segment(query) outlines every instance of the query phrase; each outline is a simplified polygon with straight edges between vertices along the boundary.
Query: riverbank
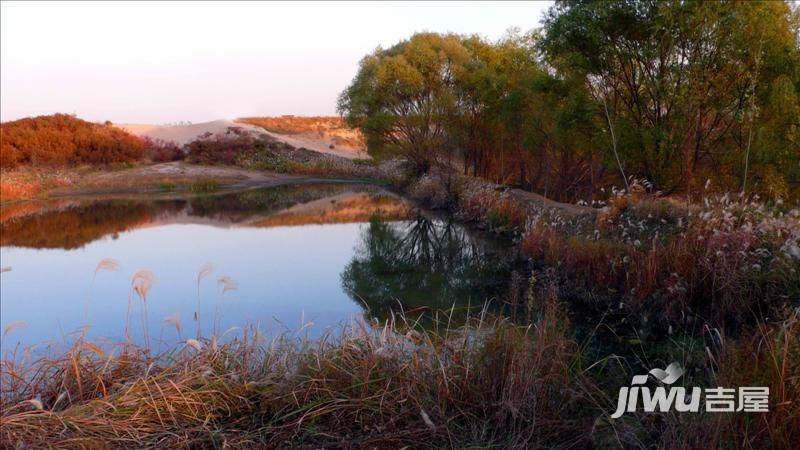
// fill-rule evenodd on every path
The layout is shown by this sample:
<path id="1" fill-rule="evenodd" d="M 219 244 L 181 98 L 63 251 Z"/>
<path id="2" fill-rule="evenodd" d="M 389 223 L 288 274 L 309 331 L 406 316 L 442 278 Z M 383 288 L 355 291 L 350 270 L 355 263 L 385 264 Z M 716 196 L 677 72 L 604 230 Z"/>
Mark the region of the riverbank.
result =
<path id="1" fill-rule="evenodd" d="M 369 160 L 357 131 L 345 128 L 339 118 L 249 118 L 260 125 L 222 120 L 198 124 L 168 126 L 95 124 L 69 116 L 57 114 L 4 124 L 4 139 L 14 151 L 4 149 L 4 162 L 0 179 L 0 203 L 56 196 L 108 193 L 128 193 L 178 189 L 189 190 L 212 190 L 217 188 L 269 186 L 290 181 L 305 181 L 335 178 L 352 180 L 384 178 L 375 168 L 378 164 Z M 90 151 L 77 151 L 80 136 L 73 129 L 80 129 L 100 142 Z M 115 156 L 127 143 L 131 148 L 128 153 Z M 59 148 L 58 152 L 47 152 L 41 148 Z M 31 140 L 38 134 L 42 142 Z"/>
<path id="2" fill-rule="evenodd" d="M 800 293 L 800 209 L 727 195 L 709 196 L 700 204 L 687 204 L 661 197 L 635 182 L 629 191 L 617 191 L 607 201 L 596 203 L 594 208 L 542 200 L 477 178 L 432 172 L 411 182 L 404 188 L 410 196 L 433 208 L 445 209 L 478 227 L 513 238 L 534 265 L 529 278 L 535 279 L 552 270 L 560 281 L 559 297 L 590 306 L 601 314 L 612 312 L 665 336 L 669 330 L 696 328 L 702 326 L 738 328 L 740 324 L 758 322 L 786 304 L 796 308 Z M 648 324 L 658 310 L 658 321 Z"/>
<path id="3" fill-rule="evenodd" d="M 485 447 L 524 448 L 626 447 L 693 448 L 698 446 L 791 448 L 800 438 L 797 430 L 800 354 L 800 318 L 796 313 L 777 323 L 760 326 L 739 339 L 720 340 L 705 349 L 685 350 L 684 361 L 695 367 L 684 376 L 685 385 L 721 386 L 756 385 L 770 387 L 770 413 L 630 414 L 620 420 L 611 419 L 618 385 L 625 385 L 630 375 L 614 358 L 588 362 L 579 341 L 572 336 L 562 305 L 553 296 L 532 294 L 532 324 L 523 327 L 501 319 L 477 319 L 459 328 L 448 328 L 446 317 L 435 330 L 419 329 L 401 314 L 387 324 L 359 324 L 313 342 L 291 335 L 266 337 L 248 329 L 233 344 L 219 345 L 216 339 L 186 340 L 186 344 L 160 355 L 151 355 L 147 349 L 124 344 L 109 350 L 80 339 L 66 355 L 29 362 L 22 353 L 2 361 L 2 374 L 0 445 L 5 448 L 51 446 L 62 448 L 125 447 L 212 447 L 232 448 L 333 447 L 364 448 L 386 447 L 445 448 Z"/>
<path id="4" fill-rule="evenodd" d="M 399 162 L 365 163 L 282 146 L 276 148 L 250 148 L 232 164 L 220 164 L 218 150 L 203 153 L 209 164 L 197 164 L 180 161 L 104 171 L 85 169 L 57 172 L 52 187 L 38 191 L 37 196 L 65 197 L 69 196 L 180 191 L 202 193 L 216 190 L 326 182 L 364 182 L 391 186 L 432 209 L 442 209 L 479 228 L 511 238 L 534 264 L 533 279 L 537 273 L 555 269 L 564 281 L 560 296 L 584 303 L 588 295 L 600 309 L 619 304 L 618 313 L 646 322 L 650 311 L 661 310 L 665 316 L 658 332 L 708 322 L 714 325 L 746 322 L 758 310 L 757 318 L 767 316 L 771 310 L 800 298 L 800 209 L 778 204 L 769 205 L 753 200 L 728 196 L 710 196 L 701 204 L 689 205 L 662 198 L 635 182 L 630 191 L 617 191 L 607 200 L 591 206 L 560 203 L 529 192 L 487 182 L 479 178 L 435 171 L 421 176 L 410 176 Z M 282 172 L 262 169 L 275 166 L 275 159 L 265 164 L 264 158 L 295 158 L 288 167 L 281 163 Z"/>
<path id="5" fill-rule="evenodd" d="M 480 321 L 459 329 L 431 332 L 413 330 L 400 321 L 375 328 L 363 324 L 313 343 L 290 336 L 273 339 L 249 332 L 233 345 L 218 345 L 215 340 L 188 341 L 186 346 L 152 358 L 144 348 L 122 347 L 119 354 L 108 354 L 90 342 L 79 342 L 64 358 L 38 361 L 34 369 L 4 364 L 2 445 L 52 445 L 62 448 L 109 446 L 226 447 L 230 448 L 304 446 L 387 447 L 443 445 L 456 448 L 472 445 L 493 444 L 506 447 L 587 442 L 592 424 L 589 414 L 575 418 L 583 401 L 589 402 L 582 384 L 569 385 L 582 376 L 572 365 L 578 348 L 565 339 L 563 322 L 553 302 L 544 311 L 546 320 L 540 328 L 529 329 L 501 321 Z M 32 378 L 28 384 L 18 380 Z"/>
<path id="6" fill-rule="evenodd" d="M 358 182 L 364 180 L 356 177 L 346 178 L 340 176 L 328 177 L 317 175 L 292 174 L 242 168 L 230 166 L 218 166 L 195 164 L 180 161 L 164 163 L 149 164 L 126 168 L 122 167 L 94 168 L 89 167 L 53 170 L 31 169 L 19 169 L 3 173 L 2 192 L 2 204 L 27 200 L 72 196 L 115 194 L 129 194 L 171 191 L 209 191 L 227 189 L 276 186 L 286 184 L 311 183 L 334 181 Z"/>

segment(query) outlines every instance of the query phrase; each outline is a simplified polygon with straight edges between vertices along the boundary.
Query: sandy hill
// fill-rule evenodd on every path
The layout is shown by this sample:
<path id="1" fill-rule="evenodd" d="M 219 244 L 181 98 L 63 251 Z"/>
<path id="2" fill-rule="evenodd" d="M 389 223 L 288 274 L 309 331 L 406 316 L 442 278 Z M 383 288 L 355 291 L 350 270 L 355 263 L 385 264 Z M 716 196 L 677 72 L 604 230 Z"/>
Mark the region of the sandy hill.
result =
<path id="1" fill-rule="evenodd" d="M 152 139 L 173 142 L 180 146 L 202 137 L 217 134 L 223 134 L 231 127 L 237 127 L 252 133 L 266 135 L 297 148 L 304 148 L 322 153 L 331 154 L 351 159 L 364 159 L 368 157 L 359 131 L 347 128 L 339 118 L 309 118 L 281 117 L 279 118 L 246 118 L 235 121 L 221 120 L 194 124 L 178 125 L 120 124 L 116 126 L 132 134 Z"/>
<path id="2" fill-rule="evenodd" d="M 169 141 L 181 145 L 188 143 L 201 137 L 208 133 L 215 134 L 223 134 L 227 131 L 229 127 L 237 127 L 244 128 L 257 133 L 261 132 L 261 128 L 245 124 L 239 124 L 229 120 L 217 120 L 215 121 L 194 124 L 180 125 L 127 124 L 119 124 L 118 127 L 132 134 L 157 140 Z"/>
<path id="3" fill-rule="evenodd" d="M 237 119 L 237 123 L 260 127 L 274 137 L 295 147 L 303 147 L 320 152 L 334 154 L 349 158 L 368 158 L 366 147 L 363 137 L 359 131 L 348 127 L 342 118 L 329 116 L 317 117 L 291 116 L 282 116 L 278 117 L 249 117 Z"/>

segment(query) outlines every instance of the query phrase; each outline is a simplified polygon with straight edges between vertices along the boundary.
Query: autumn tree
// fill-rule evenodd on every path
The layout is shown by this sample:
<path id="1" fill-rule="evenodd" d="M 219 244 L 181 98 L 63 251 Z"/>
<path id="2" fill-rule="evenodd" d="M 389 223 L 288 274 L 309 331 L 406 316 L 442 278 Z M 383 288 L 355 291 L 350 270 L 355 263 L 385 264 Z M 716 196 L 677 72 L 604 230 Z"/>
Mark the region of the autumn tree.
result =
<path id="1" fill-rule="evenodd" d="M 473 36 L 420 33 L 386 50 L 380 48 L 363 59 L 353 83 L 340 95 L 339 109 L 350 125 L 362 129 L 371 153 L 404 156 L 421 172 L 434 165 L 535 191 L 563 200 L 592 197 L 609 184 L 626 185 L 628 176 L 644 178 L 666 193 L 697 193 L 709 178 L 718 189 L 762 192 L 784 198 L 800 184 L 800 150 L 797 136 L 800 123 L 800 57 L 798 12 L 784 2 L 714 2 L 635 0 L 604 2 L 564 0 L 550 8 L 541 30 L 525 33 L 513 31 L 496 42 Z"/>
<path id="2" fill-rule="evenodd" d="M 758 113 L 774 80 L 782 74 L 797 71 L 797 37 L 792 31 L 792 12 L 788 4 L 781 2 L 731 2 L 637 1 L 596 2 L 567 0 L 556 3 L 546 16 L 542 48 L 548 61 L 561 76 L 581 77 L 594 97 L 608 109 L 608 120 L 618 131 L 622 159 L 629 172 L 649 179 L 667 191 L 690 191 L 709 174 L 720 177 L 729 187 L 742 181 L 751 141 L 751 130 L 758 126 Z"/>
<path id="3" fill-rule="evenodd" d="M 459 36 L 430 33 L 420 33 L 385 50 L 380 48 L 361 61 L 359 72 L 349 87 L 339 96 L 338 109 L 350 125 L 360 128 L 366 139 L 371 152 L 389 151 L 401 154 L 407 158 L 420 170 L 428 170 L 436 156 L 449 146 L 445 132 L 445 118 L 450 115 L 454 106 L 453 83 L 469 57 Z"/>

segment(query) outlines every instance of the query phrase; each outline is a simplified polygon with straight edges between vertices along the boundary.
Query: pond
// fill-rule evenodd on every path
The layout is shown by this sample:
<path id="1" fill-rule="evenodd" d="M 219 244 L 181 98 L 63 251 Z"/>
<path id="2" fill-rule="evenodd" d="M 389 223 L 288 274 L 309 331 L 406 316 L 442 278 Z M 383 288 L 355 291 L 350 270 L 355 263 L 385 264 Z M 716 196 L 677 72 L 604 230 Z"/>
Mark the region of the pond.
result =
<path id="1" fill-rule="evenodd" d="M 313 338 L 354 320 L 384 321 L 395 311 L 428 312 L 451 310 L 462 316 L 469 306 L 480 308 L 486 301 L 500 303 L 514 262 L 510 244 L 490 240 L 450 220 L 422 210 L 394 193 L 370 185 L 325 183 L 273 187 L 197 195 L 169 193 L 130 196 L 69 198 L 9 205 L 0 209 L 0 258 L 4 272 L 0 276 L 0 325 L 3 331 L 3 352 L 34 345 L 40 349 L 62 349 L 83 333 L 95 342 L 148 344 L 155 352 L 195 336 L 229 338 L 245 327 L 256 327 L 265 334 L 300 330 Z"/>

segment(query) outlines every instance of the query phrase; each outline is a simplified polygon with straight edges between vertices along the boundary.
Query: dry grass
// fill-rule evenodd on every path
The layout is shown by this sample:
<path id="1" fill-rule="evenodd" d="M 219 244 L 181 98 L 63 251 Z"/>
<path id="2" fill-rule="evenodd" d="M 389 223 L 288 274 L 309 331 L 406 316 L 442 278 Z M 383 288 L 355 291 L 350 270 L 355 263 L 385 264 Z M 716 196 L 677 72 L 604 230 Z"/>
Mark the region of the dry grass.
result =
<path id="1" fill-rule="evenodd" d="M 517 235 L 523 232 L 531 211 L 536 205 L 514 196 L 504 187 L 475 178 L 449 174 L 429 173 L 414 181 L 405 188 L 410 196 L 433 208 L 442 208 L 451 210 L 461 219 L 500 234 Z"/>
<path id="2" fill-rule="evenodd" d="M 609 365 L 598 363 L 582 369 L 580 345 L 571 337 L 569 323 L 549 289 L 542 290 L 550 294 L 532 296 L 531 326 L 520 326 L 503 319 L 477 318 L 460 327 L 450 327 L 446 316 L 435 322 L 439 326 L 425 331 L 398 315 L 382 326 L 357 323 L 314 341 L 283 335 L 270 340 L 251 328 L 222 346 L 215 336 L 208 340 L 188 339 L 183 345 L 158 356 L 129 344 L 106 348 L 79 339 L 64 356 L 29 361 L 30 354 L 7 354 L 0 368 L 0 445 L 5 448 L 54 446 L 60 448 L 161 447 L 282 448 L 286 447 L 413 448 L 582 448 L 586 447 L 683 448 L 797 448 L 800 412 L 800 311 L 786 311 L 786 320 L 760 324 L 736 339 L 712 332 L 715 337 L 693 362 L 696 369 L 686 385 L 770 387 L 770 412 L 745 414 L 629 414 L 622 420 L 609 420 L 619 383 L 608 383 Z M 629 380 L 630 374 L 618 369 L 610 380 Z M 180 322 L 172 323 L 180 334 Z"/>
<path id="3" fill-rule="evenodd" d="M 800 309 L 783 311 L 781 320 L 757 324 L 737 338 L 719 334 L 718 330 L 709 330 L 714 336 L 702 350 L 703 357 L 696 360 L 696 365 L 704 367 L 702 372 L 686 385 L 721 386 L 731 388 L 748 386 L 769 387 L 769 413 L 710 413 L 702 412 L 694 414 L 633 414 L 617 427 L 616 434 L 624 446 L 634 448 L 667 448 L 671 449 L 714 448 L 727 449 L 756 448 L 796 449 L 800 443 L 800 336 Z M 705 383 L 696 383 L 698 378 L 707 379 Z"/>
<path id="4" fill-rule="evenodd" d="M 35 198 L 40 196 L 50 189 L 71 186 L 78 182 L 82 172 L 74 169 L 49 169 L 25 167 L 13 169 L 1 169 L 0 174 L 0 202 L 5 202 Z"/>
<path id="5" fill-rule="evenodd" d="M 690 309 L 705 315 L 715 323 L 742 322 L 753 316 L 764 317 L 775 307 L 790 303 L 800 295 L 800 209 L 785 210 L 758 202 L 724 196 L 707 198 L 702 205 L 684 206 L 637 194 L 625 195 L 612 199 L 611 206 L 599 214 L 594 224 L 533 218 L 522 241 L 523 251 L 533 259 L 547 265 L 558 267 L 575 281 L 580 281 L 594 288 L 614 290 L 631 307 L 643 310 L 657 308 L 673 319 L 685 317 Z"/>
<path id="6" fill-rule="evenodd" d="M 733 441 L 749 444 L 753 448 L 796 448 L 800 442 L 800 308 L 786 313 L 787 319 L 770 323 L 761 323 L 730 346 L 723 342 L 716 355 L 715 380 L 717 386 L 768 386 L 770 390 L 770 413 L 754 417 L 746 415 L 720 415 L 713 417 L 711 425 L 696 436 L 697 442 L 716 442 L 720 444 Z"/>
<path id="7" fill-rule="evenodd" d="M 577 346 L 566 334 L 567 324 L 554 301 L 541 306 L 542 318 L 535 326 L 521 327 L 502 320 L 480 320 L 463 327 L 423 331 L 401 320 L 374 328 L 361 324 L 313 342 L 284 337 L 269 341 L 252 330 L 227 345 L 218 345 L 216 340 L 187 342 L 186 346 L 153 358 L 146 351 L 127 345 L 108 352 L 81 340 L 63 357 L 24 364 L 13 357 L 2 361 L 2 446 L 55 446 L 60 448 L 131 447 L 283 447 L 287 446 L 412 447 L 491 445 L 510 447 L 570 446 L 587 444 L 592 423 L 589 414 L 578 414 L 580 403 L 587 402 L 588 384 L 576 367 Z"/>
<path id="8" fill-rule="evenodd" d="M 707 197 L 702 204 L 682 205 L 647 193 L 642 184 L 634 182 L 629 192 L 615 192 L 608 204 L 592 213 L 564 214 L 558 208 L 514 197 L 507 189 L 475 178 L 429 173 L 405 188 L 411 196 L 431 206 L 448 209 L 462 219 L 494 232 L 520 237 L 520 249 L 535 265 L 556 268 L 565 280 L 565 290 L 579 287 L 601 295 L 615 305 L 622 303 L 634 317 L 648 311 L 659 310 L 674 325 L 699 315 L 717 324 L 747 322 L 752 316 L 765 317 L 776 307 L 797 302 L 800 297 L 800 208 L 789 209 L 781 205 L 768 205 L 753 199 L 725 196 Z"/>

